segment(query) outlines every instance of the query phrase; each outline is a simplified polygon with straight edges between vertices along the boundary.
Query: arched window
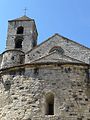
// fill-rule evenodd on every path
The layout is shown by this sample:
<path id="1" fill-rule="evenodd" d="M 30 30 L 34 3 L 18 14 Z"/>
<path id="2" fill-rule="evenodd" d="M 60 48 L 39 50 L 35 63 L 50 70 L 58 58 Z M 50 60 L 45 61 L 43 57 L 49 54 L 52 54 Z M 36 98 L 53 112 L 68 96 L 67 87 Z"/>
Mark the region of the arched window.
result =
<path id="1" fill-rule="evenodd" d="M 23 38 L 19 37 L 18 36 L 15 40 L 15 48 L 22 48 L 22 44 Z"/>
<path id="2" fill-rule="evenodd" d="M 17 34 L 23 34 L 24 28 L 21 26 L 17 28 Z"/>
<path id="3" fill-rule="evenodd" d="M 46 96 L 46 115 L 54 115 L 54 95 L 52 93 L 48 93 Z"/>
<path id="4" fill-rule="evenodd" d="M 54 47 L 50 49 L 49 53 L 56 51 L 61 54 L 64 54 L 64 50 L 59 46 L 54 46 Z"/>

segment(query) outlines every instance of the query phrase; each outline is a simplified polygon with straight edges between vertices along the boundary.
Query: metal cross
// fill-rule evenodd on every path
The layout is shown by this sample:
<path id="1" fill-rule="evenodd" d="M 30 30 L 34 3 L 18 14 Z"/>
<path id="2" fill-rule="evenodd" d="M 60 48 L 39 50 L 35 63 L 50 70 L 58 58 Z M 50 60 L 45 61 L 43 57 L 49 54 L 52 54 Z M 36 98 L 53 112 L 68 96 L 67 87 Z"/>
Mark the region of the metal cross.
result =
<path id="1" fill-rule="evenodd" d="M 24 10 L 24 15 L 26 15 L 28 9 L 26 7 Z"/>

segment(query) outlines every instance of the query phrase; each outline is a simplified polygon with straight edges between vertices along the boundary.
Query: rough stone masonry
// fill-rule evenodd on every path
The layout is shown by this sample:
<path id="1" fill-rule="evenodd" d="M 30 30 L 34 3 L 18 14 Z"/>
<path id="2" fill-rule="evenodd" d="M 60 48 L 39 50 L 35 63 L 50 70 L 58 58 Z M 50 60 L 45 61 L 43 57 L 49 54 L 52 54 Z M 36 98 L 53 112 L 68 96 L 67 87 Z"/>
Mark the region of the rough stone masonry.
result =
<path id="1" fill-rule="evenodd" d="M 90 120 L 90 49 L 82 45 L 57 34 L 54 35 L 42 43 L 37 46 L 37 38 L 38 34 L 36 26 L 34 19 L 32 19 L 26 16 L 21 17 L 13 20 L 8 20 L 8 30 L 6 44 L 6 49 L 0 56 L 0 120 Z"/>

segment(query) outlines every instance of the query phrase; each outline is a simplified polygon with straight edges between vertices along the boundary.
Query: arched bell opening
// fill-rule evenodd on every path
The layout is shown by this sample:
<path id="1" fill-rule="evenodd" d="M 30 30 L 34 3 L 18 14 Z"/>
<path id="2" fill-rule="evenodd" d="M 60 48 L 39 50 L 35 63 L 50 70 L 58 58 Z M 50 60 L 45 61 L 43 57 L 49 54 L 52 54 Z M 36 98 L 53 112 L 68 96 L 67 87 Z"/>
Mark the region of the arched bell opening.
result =
<path id="1" fill-rule="evenodd" d="M 23 39 L 22 37 L 17 37 L 15 40 L 15 48 L 22 49 L 22 45 Z"/>
<path id="2" fill-rule="evenodd" d="M 24 30 L 25 29 L 21 26 L 17 28 L 17 34 L 23 34 Z"/>

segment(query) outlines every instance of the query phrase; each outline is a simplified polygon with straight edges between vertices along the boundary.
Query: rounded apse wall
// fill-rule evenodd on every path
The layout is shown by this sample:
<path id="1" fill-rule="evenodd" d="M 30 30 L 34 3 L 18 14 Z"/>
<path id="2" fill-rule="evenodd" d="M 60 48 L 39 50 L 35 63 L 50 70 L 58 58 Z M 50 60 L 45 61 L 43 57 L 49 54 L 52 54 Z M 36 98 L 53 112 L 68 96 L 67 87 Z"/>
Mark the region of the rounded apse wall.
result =
<path id="1" fill-rule="evenodd" d="M 18 50 L 8 50 L 4 52 L 3 55 L 2 61 L 1 64 L 1 68 L 5 68 L 15 66 L 21 64 L 25 63 L 24 62 L 24 53 L 22 51 Z"/>

